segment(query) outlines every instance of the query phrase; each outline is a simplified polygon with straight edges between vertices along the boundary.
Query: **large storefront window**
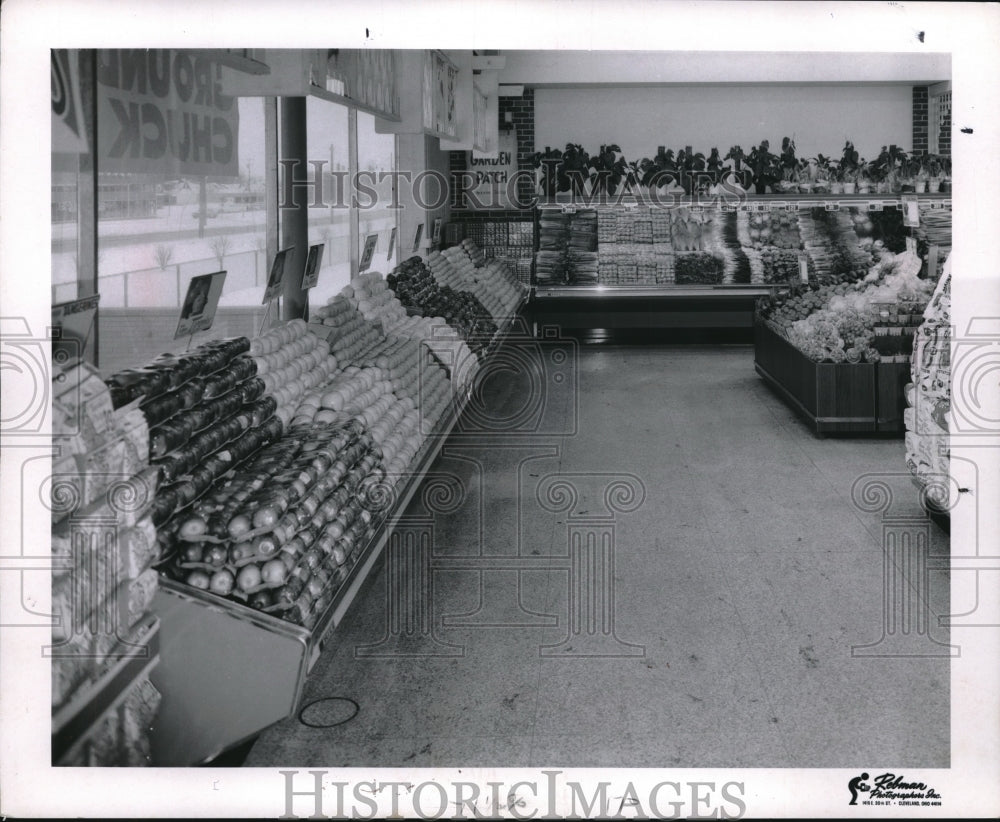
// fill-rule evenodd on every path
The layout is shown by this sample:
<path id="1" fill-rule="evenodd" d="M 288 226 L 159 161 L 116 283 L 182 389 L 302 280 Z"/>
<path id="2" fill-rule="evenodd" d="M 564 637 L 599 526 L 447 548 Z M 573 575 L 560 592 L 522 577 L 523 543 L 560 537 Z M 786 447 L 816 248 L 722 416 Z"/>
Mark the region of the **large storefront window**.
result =
<path id="1" fill-rule="evenodd" d="M 348 107 L 309 96 L 306 106 L 307 128 L 307 155 L 311 167 L 299 173 L 310 179 L 320 170 L 323 176 L 323 194 L 321 207 L 310 206 L 309 211 L 309 245 L 324 244 L 324 249 L 317 285 L 310 291 L 310 305 L 321 305 L 347 285 L 351 277 L 350 252 L 351 218 L 349 190 L 350 157 L 349 152 L 349 112 Z"/>
<path id="2" fill-rule="evenodd" d="M 209 338 L 256 333 L 264 316 L 261 301 L 267 274 L 265 176 L 265 99 L 200 96 L 186 86 L 189 69 L 192 87 L 206 69 L 199 53 L 161 52 L 142 63 L 140 55 L 98 51 L 97 262 L 100 299 L 100 368 L 104 374 L 142 362 L 164 352 L 175 352 Z M 213 327 L 190 338 L 173 339 L 191 278 L 220 270 L 227 272 Z M 162 97 L 154 86 L 159 68 L 172 65 L 171 89 Z M 174 168 L 168 168 L 163 157 L 173 159 Z"/>
<path id="3" fill-rule="evenodd" d="M 394 241 L 392 236 L 397 224 L 397 210 L 392 208 L 393 200 L 393 176 L 396 155 L 395 136 L 391 134 L 380 134 L 375 131 L 375 117 L 360 111 L 357 116 L 357 132 L 359 185 L 375 192 L 374 197 L 370 193 L 361 193 L 359 197 L 359 260 L 362 255 L 367 238 L 372 235 L 378 236 L 375 253 L 370 265 L 370 270 L 387 273 L 393 268 L 398 257 L 398 236 Z"/>

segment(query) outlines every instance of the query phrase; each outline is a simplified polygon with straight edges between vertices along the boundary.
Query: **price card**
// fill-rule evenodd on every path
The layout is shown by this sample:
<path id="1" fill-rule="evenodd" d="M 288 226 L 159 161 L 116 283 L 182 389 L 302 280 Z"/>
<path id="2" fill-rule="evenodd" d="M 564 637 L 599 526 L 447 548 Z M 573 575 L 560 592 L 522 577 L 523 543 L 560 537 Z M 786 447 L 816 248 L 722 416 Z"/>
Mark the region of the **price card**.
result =
<path id="1" fill-rule="evenodd" d="M 769 210 L 770 204 L 763 202 L 754 202 L 754 211 L 759 212 L 765 212 Z"/>
<path id="2" fill-rule="evenodd" d="M 264 294 L 261 304 L 266 305 L 272 301 L 279 295 L 289 255 L 294 248 L 294 246 L 278 251 L 273 260 Z"/>
<path id="3" fill-rule="evenodd" d="M 884 209 L 881 201 L 869 201 L 867 208 L 868 211 L 880 212 Z"/>
<path id="4" fill-rule="evenodd" d="M 197 332 L 208 330 L 212 326 L 226 275 L 226 270 L 192 277 L 182 307 L 174 339 L 192 335 Z"/>
<path id="5" fill-rule="evenodd" d="M 903 225 L 907 227 L 916 227 L 920 226 L 919 206 L 916 194 L 902 194 L 901 199 L 903 210 Z"/>
<path id="6" fill-rule="evenodd" d="M 798 212 L 798 206 L 793 203 L 789 203 L 785 205 L 785 212 Z"/>
<path id="7" fill-rule="evenodd" d="M 433 227 L 432 242 L 436 245 L 440 243 L 443 223 L 443 219 L 439 217 L 434 219 Z"/>
<path id="8" fill-rule="evenodd" d="M 412 250 L 415 253 L 419 251 L 421 241 L 424 229 L 424 223 L 419 223 L 416 227 L 413 241 Z"/>
<path id="9" fill-rule="evenodd" d="M 907 253 L 915 254 L 917 251 L 917 242 L 915 238 L 911 237 L 905 237 L 905 245 Z"/>
<path id="10" fill-rule="evenodd" d="M 829 212 L 834 211 L 840 211 L 840 202 L 825 202 L 825 210 Z"/>
<path id="11" fill-rule="evenodd" d="M 808 260 L 807 255 L 800 254 L 798 258 L 799 268 L 799 277 L 802 283 L 809 283 Z"/>
<path id="12" fill-rule="evenodd" d="M 393 227 L 391 230 L 390 236 L 387 256 L 387 260 L 391 260 L 393 254 L 396 238 L 397 232 L 397 228 Z"/>
<path id="13" fill-rule="evenodd" d="M 364 272 L 369 268 L 377 246 L 378 234 L 371 234 L 366 237 L 364 248 L 359 265 L 359 272 Z"/>
<path id="14" fill-rule="evenodd" d="M 100 294 L 54 305 L 51 310 L 52 321 L 51 352 L 53 361 L 63 367 L 72 366 L 81 360 L 92 331 L 99 302 Z"/>
<path id="15" fill-rule="evenodd" d="M 302 289 L 305 290 L 311 289 L 317 285 L 320 265 L 325 245 L 323 244 L 319 244 L 310 246 L 302 282 Z"/>

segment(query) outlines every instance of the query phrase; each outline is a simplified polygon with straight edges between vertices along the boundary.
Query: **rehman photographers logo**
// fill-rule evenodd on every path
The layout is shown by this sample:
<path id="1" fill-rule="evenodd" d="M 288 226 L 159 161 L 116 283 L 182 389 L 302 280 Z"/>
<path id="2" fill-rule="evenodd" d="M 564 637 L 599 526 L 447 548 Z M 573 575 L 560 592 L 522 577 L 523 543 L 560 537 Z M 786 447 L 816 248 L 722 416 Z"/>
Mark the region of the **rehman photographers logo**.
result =
<path id="1" fill-rule="evenodd" d="M 932 788 L 922 782 L 905 780 L 904 776 L 887 772 L 872 778 L 867 771 L 850 779 L 847 786 L 851 796 L 849 805 L 941 806 L 941 796 Z"/>

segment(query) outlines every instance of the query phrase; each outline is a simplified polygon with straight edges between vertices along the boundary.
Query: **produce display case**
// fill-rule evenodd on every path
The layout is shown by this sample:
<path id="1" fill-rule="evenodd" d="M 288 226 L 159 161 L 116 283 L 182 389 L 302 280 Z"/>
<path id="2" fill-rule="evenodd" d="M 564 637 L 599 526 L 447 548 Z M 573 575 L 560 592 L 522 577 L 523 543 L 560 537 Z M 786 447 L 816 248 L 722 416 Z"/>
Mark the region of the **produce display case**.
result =
<path id="1" fill-rule="evenodd" d="M 921 315 L 937 284 L 939 248 L 924 246 L 922 259 L 915 240 L 903 237 L 904 250 L 894 254 L 888 239 L 865 244 L 858 256 L 833 255 L 834 265 L 818 267 L 814 275 L 780 295 L 759 301 L 755 317 L 755 369 L 810 425 L 816 433 L 900 433 L 904 430 L 905 387 L 910 379 L 910 362 Z M 950 246 L 950 222 L 941 221 L 939 229 Z"/>
<path id="2" fill-rule="evenodd" d="M 159 716 L 144 722 L 146 764 L 177 766 L 209 761 L 296 710 L 309 668 L 361 589 L 391 531 L 472 394 L 477 373 L 518 323 L 528 292 L 500 261 L 489 261 L 470 240 L 460 246 L 404 261 L 387 278 L 376 272 L 361 273 L 309 317 L 275 325 L 257 336 L 209 341 L 180 355 L 161 355 L 143 366 L 123 369 L 104 381 L 82 370 L 80 382 L 96 425 L 86 442 L 131 442 L 128 460 L 117 467 L 141 483 L 128 498 L 141 498 L 118 525 L 120 550 L 100 564 L 83 564 L 82 575 L 129 627 L 149 607 L 156 616 L 154 667 L 53 666 L 54 711 L 60 751 L 72 745 L 71 761 L 127 758 L 113 742 L 126 719 L 131 723 L 152 692 Z M 107 536 L 89 523 L 94 509 L 105 505 L 79 435 L 67 443 L 79 458 L 66 468 L 75 492 L 59 512 L 74 527 L 53 527 L 53 551 L 70 556 L 78 543 L 101 547 Z M 76 713 L 97 721 L 98 753 L 65 737 L 82 727 Z M 102 686 L 90 697 L 97 680 L 122 684 L 126 675 L 143 677 L 124 698 L 121 718 L 108 706 L 121 692 Z M 54 582 L 54 598 L 69 608 L 73 575 L 62 569 Z M 74 643 L 110 659 L 106 636 L 86 636 Z M 76 419 L 75 410 L 61 399 L 55 406 L 60 418 Z M 118 570 L 128 578 L 123 586 L 110 585 Z"/>
<path id="3" fill-rule="evenodd" d="M 292 714 L 298 708 L 307 673 L 378 562 L 395 522 L 403 513 L 471 395 L 471 386 L 454 398 L 434 431 L 427 437 L 403 483 L 395 488 L 394 503 L 362 550 L 327 607 L 309 629 L 235 602 L 222 599 L 179 582 L 163 580 L 153 606 L 163 625 L 162 663 L 155 671 L 153 681 L 166 696 L 152 734 L 153 760 L 158 765 L 188 765 L 208 761 L 257 734 L 269 725 Z M 511 333 L 526 334 L 520 315 L 527 301 L 525 296 L 483 351 L 484 359 L 493 355 Z"/>
<path id="4" fill-rule="evenodd" d="M 759 321 L 755 326 L 755 370 L 810 426 L 817 433 L 901 432 L 903 428 L 903 404 L 901 388 L 908 378 L 909 367 L 904 363 L 838 363 L 814 361 L 764 323 Z"/>

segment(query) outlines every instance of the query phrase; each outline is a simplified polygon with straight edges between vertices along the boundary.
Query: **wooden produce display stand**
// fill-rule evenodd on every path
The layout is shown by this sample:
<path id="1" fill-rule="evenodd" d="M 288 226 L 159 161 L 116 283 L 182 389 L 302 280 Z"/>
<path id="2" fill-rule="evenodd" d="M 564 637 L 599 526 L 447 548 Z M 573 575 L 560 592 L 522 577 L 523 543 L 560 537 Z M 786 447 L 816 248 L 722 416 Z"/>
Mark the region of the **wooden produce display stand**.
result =
<path id="1" fill-rule="evenodd" d="M 903 431 L 903 386 L 909 379 L 909 364 L 904 362 L 854 363 L 831 363 L 815 362 L 763 322 L 757 321 L 754 330 L 756 371 L 810 426 L 816 434 L 839 433 L 898 433 Z"/>
<path id="2" fill-rule="evenodd" d="M 337 627 L 374 568 L 398 519 L 402 516 L 470 398 L 471 389 L 456 397 L 414 459 L 414 470 L 396 487 L 395 502 L 347 575 L 329 606 L 310 630 L 262 612 L 163 577 L 152 607 L 162 625 L 158 664 L 150 678 L 164 697 L 150 737 L 154 766 L 187 766 L 209 762 L 228 750 L 250 739 L 268 726 L 293 714 L 299 708 L 306 677 L 333 630 Z M 523 300 L 512 318 L 499 329 L 486 354 L 491 357 L 517 326 L 526 334 L 519 315 L 525 304 Z"/>

